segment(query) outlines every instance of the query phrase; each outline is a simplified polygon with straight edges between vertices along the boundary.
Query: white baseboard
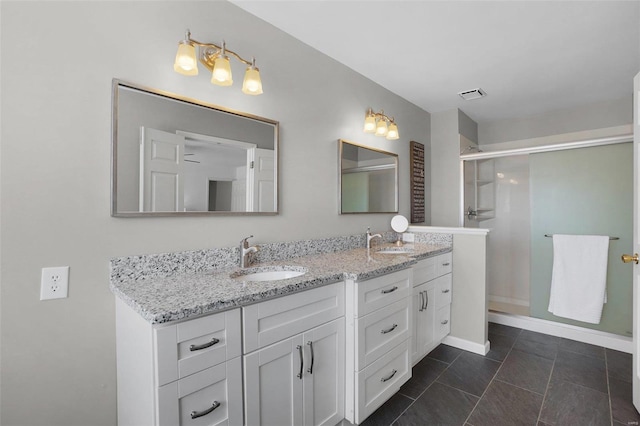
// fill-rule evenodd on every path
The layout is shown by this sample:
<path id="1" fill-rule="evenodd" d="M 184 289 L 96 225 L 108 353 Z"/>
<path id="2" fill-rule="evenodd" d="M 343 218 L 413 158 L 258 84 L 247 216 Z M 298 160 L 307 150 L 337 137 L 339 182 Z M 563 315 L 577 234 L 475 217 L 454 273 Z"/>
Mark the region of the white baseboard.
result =
<path id="1" fill-rule="evenodd" d="M 559 337 L 565 338 L 629 353 L 633 353 L 633 342 L 631 338 L 614 334 L 556 322 L 536 318 L 493 312 L 489 312 L 488 319 L 491 322 L 515 327 Z"/>
<path id="2" fill-rule="evenodd" d="M 442 343 L 460 349 L 481 355 L 485 355 L 489 352 L 490 348 L 490 342 L 486 341 L 484 345 L 449 335 L 443 339 Z"/>

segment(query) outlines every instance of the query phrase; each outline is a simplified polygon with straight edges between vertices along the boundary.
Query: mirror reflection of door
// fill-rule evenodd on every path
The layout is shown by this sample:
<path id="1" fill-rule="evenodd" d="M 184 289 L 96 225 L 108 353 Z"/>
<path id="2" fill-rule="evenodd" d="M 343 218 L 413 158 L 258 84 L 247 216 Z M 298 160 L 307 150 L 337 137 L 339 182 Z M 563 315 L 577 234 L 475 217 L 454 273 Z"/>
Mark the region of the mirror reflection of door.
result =
<path id="1" fill-rule="evenodd" d="M 186 140 L 183 136 L 154 129 L 141 127 L 140 132 L 140 175 L 139 208 L 141 212 L 174 212 L 183 210 L 184 202 L 184 159 L 183 154 Z"/>

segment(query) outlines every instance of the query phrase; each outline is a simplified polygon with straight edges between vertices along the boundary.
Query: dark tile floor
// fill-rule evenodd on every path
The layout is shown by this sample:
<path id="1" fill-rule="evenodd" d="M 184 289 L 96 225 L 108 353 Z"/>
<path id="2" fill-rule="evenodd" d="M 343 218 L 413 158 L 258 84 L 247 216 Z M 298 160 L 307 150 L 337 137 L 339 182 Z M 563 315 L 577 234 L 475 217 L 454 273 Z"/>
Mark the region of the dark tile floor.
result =
<path id="1" fill-rule="evenodd" d="M 490 323 L 489 328 L 490 351 L 485 357 L 444 345 L 439 346 L 413 368 L 413 377 L 393 397 L 361 424 L 366 426 L 443 425 L 477 426 L 526 425 L 538 426 L 603 425 L 639 425 L 640 416 L 631 403 L 632 355 L 613 350 L 516 328 Z"/>

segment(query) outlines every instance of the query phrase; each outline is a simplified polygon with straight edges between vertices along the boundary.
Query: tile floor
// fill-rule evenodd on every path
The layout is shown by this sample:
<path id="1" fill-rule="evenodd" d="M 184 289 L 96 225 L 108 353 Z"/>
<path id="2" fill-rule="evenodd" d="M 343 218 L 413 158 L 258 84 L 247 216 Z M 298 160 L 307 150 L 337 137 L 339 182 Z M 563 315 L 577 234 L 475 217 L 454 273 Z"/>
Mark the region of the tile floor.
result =
<path id="1" fill-rule="evenodd" d="M 516 328 L 490 323 L 489 328 L 490 351 L 485 357 L 444 345 L 439 346 L 413 368 L 413 377 L 393 397 L 361 424 L 366 426 L 441 425 L 487 426 L 516 425 L 549 426 L 590 425 L 639 425 L 640 416 L 631 403 L 631 391 L 632 363 L 630 354 Z"/>

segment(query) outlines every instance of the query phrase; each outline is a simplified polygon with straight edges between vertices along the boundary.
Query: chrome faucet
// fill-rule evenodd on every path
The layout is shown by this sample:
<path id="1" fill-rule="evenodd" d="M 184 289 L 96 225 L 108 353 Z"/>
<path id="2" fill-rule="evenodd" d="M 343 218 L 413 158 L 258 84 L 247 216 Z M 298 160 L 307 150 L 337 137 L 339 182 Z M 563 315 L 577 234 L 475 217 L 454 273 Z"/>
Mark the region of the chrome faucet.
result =
<path id="1" fill-rule="evenodd" d="M 366 248 L 369 249 L 371 248 L 371 240 L 376 237 L 382 238 L 381 234 L 371 234 L 370 229 L 368 226 L 366 236 L 367 237 Z"/>
<path id="2" fill-rule="evenodd" d="M 257 252 L 258 250 L 257 246 L 249 246 L 248 239 L 253 238 L 253 234 L 249 236 L 244 238 L 240 242 L 240 268 L 244 268 L 250 265 L 249 254 Z"/>

